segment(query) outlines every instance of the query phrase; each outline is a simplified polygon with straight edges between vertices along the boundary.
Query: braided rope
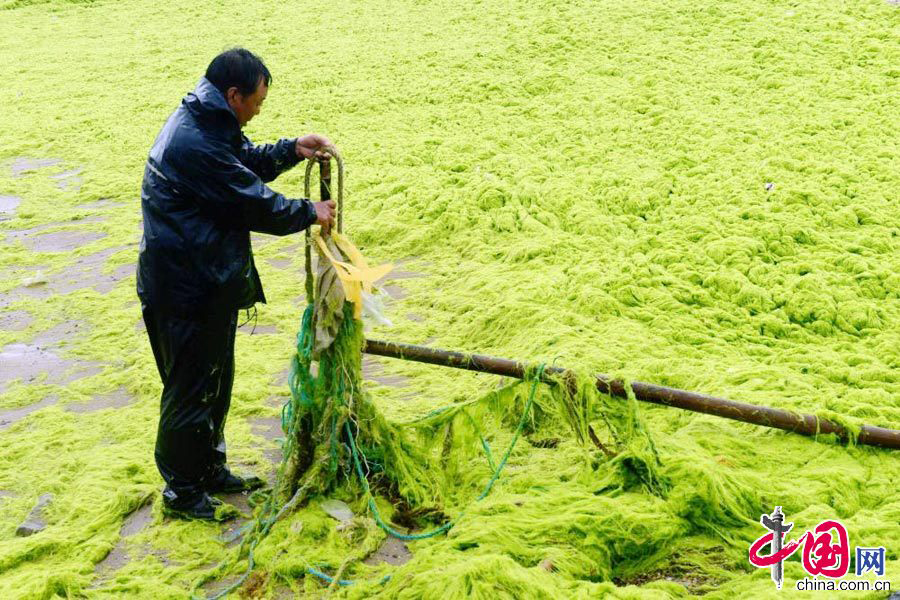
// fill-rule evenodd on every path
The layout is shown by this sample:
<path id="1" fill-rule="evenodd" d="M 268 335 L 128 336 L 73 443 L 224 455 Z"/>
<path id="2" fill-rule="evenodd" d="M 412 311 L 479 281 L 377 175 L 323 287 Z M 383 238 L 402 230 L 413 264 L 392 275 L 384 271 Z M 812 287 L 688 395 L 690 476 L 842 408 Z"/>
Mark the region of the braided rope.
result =
<path id="1" fill-rule="evenodd" d="M 330 145 L 326 150 L 333 156 L 337 163 L 338 167 L 337 196 L 336 202 L 337 206 L 337 227 L 338 233 L 343 233 L 343 192 L 344 162 L 336 147 Z M 312 268 L 312 249 L 311 228 L 307 228 L 305 235 L 305 287 L 307 300 L 311 302 L 314 295 L 314 290 Z M 311 177 L 313 165 L 319 161 L 307 160 L 305 172 L 304 189 L 304 196 L 311 200 Z M 326 184 L 327 192 L 331 196 L 331 188 Z"/>

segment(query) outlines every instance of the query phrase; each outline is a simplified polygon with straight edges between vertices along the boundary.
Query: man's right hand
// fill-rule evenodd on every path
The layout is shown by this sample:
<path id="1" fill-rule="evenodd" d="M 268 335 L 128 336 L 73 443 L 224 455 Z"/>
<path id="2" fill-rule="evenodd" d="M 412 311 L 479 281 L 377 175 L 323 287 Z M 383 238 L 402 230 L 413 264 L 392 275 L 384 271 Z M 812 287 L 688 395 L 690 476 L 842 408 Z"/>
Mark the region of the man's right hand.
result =
<path id="1" fill-rule="evenodd" d="M 316 223 L 322 227 L 322 234 L 328 234 L 334 223 L 335 211 L 336 206 L 335 201 L 331 200 L 319 202 L 313 202 L 317 217 Z"/>

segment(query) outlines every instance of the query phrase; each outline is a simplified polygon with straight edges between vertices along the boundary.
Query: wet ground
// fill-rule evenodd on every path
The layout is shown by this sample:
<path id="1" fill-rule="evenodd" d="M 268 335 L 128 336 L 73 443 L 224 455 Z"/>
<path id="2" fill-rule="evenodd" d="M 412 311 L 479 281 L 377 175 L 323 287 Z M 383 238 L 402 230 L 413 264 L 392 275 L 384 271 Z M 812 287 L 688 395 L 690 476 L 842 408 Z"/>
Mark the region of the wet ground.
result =
<path id="1" fill-rule="evenodd" d="M 14 196 L 10 196 L 0 195 L 0 221 L 12 218 L 15 214 L 17 208 L 21 202 L 21 198 Z"/>
<path id="2" fill-rule="evenodd" d="M 11 383 L 16 382 L 27 384 L 34 383 L 65 385 L 82 378 L 97 374 L 102 371 L 103 365 L 99 362 L 79 360 L 65 355 L 65 346 L 79 335 L 85 333 L 84 323 L 77 321 L 66 321 L 35 335 L 29 342 L 8 344 L 0 349 L 0 393 L 7 389 Z M 10 329 L 23 329 L 28 323 L 28 315 L 23 311 L 17 311 L 17 316 L 8 320 Z M 0 411 L 0 421 L 7 419 L 11 423 L 17 420 Z"/>
<path id="3" fill-rule="evenodd" d="M 105 558 L 95 565 L 95 574 L 102 579 L 127 564 L 132 558 L 127 548 L 127 542 L 128 538 L 144 530 L 153 520 L 151 504 L 142 506 L 127 516 L 120 529 L 120 540 Z"/>
<path id="4" fill-rule="evenodd" d="M 113 211 L 123 211 L 125 204 L 104 197 L 74 205 L 80 212 L 77 218 L 15 228 L 18 212 L 28 205 L 26 198 L 0 192 L 0 222 L 7 222 L 7 227 L 0 230 L 0 250 L 22 248 L 33 254 L 68 257 L 64 264 L 54 257 L 45 264 L 16 265 L 0 268 L 0 275 L 16 283 L 0 292 L 0 333 L 14 334 L 15 341 L 0 345 L 0 406 L 5 392 L 25 386 L 42 385 L 62 390 L 71 384 L 90 378 L 112 367 L 112 361 L 86 360 L 72 352 L 73 346 L 90 338 L 91 326 L 87 321 L 69 317 L 66 311 L 57 315 L 57 322 L 47 326 L 30 306 L 58 297 L 89 290 L 106 296 L 120 285 L 133 285 L 139 233 L 128 244 L 111 243 L 105 228 Z M 98 379 L 97 391 L 77 400 L 61 400 L 59 393 L 45 393 L 40 399 L 23 406 L 0 408 L 0 432 L 25 422 L 39 411 L 58 406 L 77 418 L 89 418 L 98 411 L 126 409 L 138 400 L 123 384 L 112 390 L 102 388 Z M 164 550 L 133 542 L 132 538 L 153 525 L 153 497 L 123 519 L 116 546 L 95 567 L 92 589 L 103 587 L 127 564 L 153 556 L 166 566 L 174 564 Z M 273 484 L 282 456 L 283 433 L 279 416 L 284 396 L 272 396 L 265 404 L 271 415 L 246 417 L 255 445 L 262 450 L 264 465 L 234 463 L 236 473 L 257 474 Z M 79 192 L 84 170 L 54 158 L 20 157 L 8 164 L 14 178 L 30 176 L 48 177 L 63 192 Z M 401 390 L 410 384 L 406 377 L 390 373 L 381 360 L 366 356 L 362 373 L 369 382 Z M 300 282 L 303 271 L 302 243 L 294 243 L 264 261 L 269 268 L 291 272 Z M 222 539 L 234 538 L 225 545 L 238 543 L 235 533 L 250 520 L 252 512 L 246 493 L 219 496 L 240 511 L 241 516 L 222 526 Z M 412 557 L 404 543 L 388 538 L 377 552 L 366 559 L 367 564 L 403 564 Z M 403 269 L 400 263 L 382 283 L 394 302 L 400 303 L 408 294 L 409 282 L 424 275 Z M 256 319 L 240 323 L 238 336 L 285 336 L 289 333 L 270 323 L 259 323 Z M 265 248 L 274 237 L 253 234 L 253 248 Z M 0 489 L 0 503 L 19 497 L 15 491 Z M 144 336 L 143 322 L 139 317 L 129 335 Z M 278 387 L 287 385 L 287 369 L 273 381 Z M 223 588 L 229 580 L 210 583 L 209 591 Z M 290 597 L 288 588 L 280 588 L 277 597 Z M 414 312 L 404 316 L 412 321 L 422 321 Z M 306 303 L 302 296 L 294 301 L 299 305 Z M 38 527 L 32 535 L 42 533 Z"/>

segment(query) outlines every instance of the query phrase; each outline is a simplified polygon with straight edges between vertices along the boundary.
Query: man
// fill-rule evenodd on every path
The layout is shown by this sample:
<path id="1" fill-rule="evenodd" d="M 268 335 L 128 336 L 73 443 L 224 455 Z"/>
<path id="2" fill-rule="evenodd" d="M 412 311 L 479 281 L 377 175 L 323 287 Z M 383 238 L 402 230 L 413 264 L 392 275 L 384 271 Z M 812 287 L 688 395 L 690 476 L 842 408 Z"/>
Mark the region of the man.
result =
<path id="1" fill-rule="evenodd" d="M 264 185 L 302 160 L 328 158 L 329 140 L 314 134 L 255 147 L 240 131 L 259 112 L 273 78 L 261 60 L 246 49 L 236 48 L 217 55 L 192 93 L 188 93 L 161 130 L 150 152 L 145 169 L 141 193 L 144 231 L 137 270 L 137 290 L 149 339 L 163 385 L 155 454 L 157 466 L 166 483 L 162 499 L 167 513 L 188 518 L 214 519 L 217 501 L 209 494 L 242 491 L 264 485 L 258 478 L 244 479 L 228 471 L 223 430 L 230 402 L 234 368 L 234 343 L 238 310 L 266 301 L 251 251 L 250 230 L 280 236 L 301 231 L 316 223 L 328 230 L 333 222 L 335 203 L 288 199 Z"/>

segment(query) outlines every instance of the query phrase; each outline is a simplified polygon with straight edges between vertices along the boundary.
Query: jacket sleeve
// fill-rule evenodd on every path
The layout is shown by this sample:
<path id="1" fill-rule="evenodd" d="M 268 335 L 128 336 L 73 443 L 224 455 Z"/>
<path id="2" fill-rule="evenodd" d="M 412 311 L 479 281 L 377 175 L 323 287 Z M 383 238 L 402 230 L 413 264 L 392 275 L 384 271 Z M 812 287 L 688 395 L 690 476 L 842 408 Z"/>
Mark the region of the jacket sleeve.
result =
<path id="1" fill-rule="evenodd" d="M 292 200 L 270 189 L 255 172 L 246 166 L 224 146 L 207 146 L 200 150 L 187 152 L 181 167 L 181 183 L 197 200 L 201 209 L 217 221 L 236 227 L 243 227 L 253 231 L 277 235 L 285 235 L 304 230 L 316 222 L 316 213 L 312 202 L 307 199 Z"/>
<path id="2" fill-rule="evenodd" d="M 255 147 L 248 138 L 242 135 L 242 142 L 239 154 L 239 161 L 257 175 L 264 182 L 271 182 L 281 173 L 293 167 L 302 160 L 297 156 L 295 148 L 296 139 L 283 139 L 274 144 L 265 144 Z"/>

